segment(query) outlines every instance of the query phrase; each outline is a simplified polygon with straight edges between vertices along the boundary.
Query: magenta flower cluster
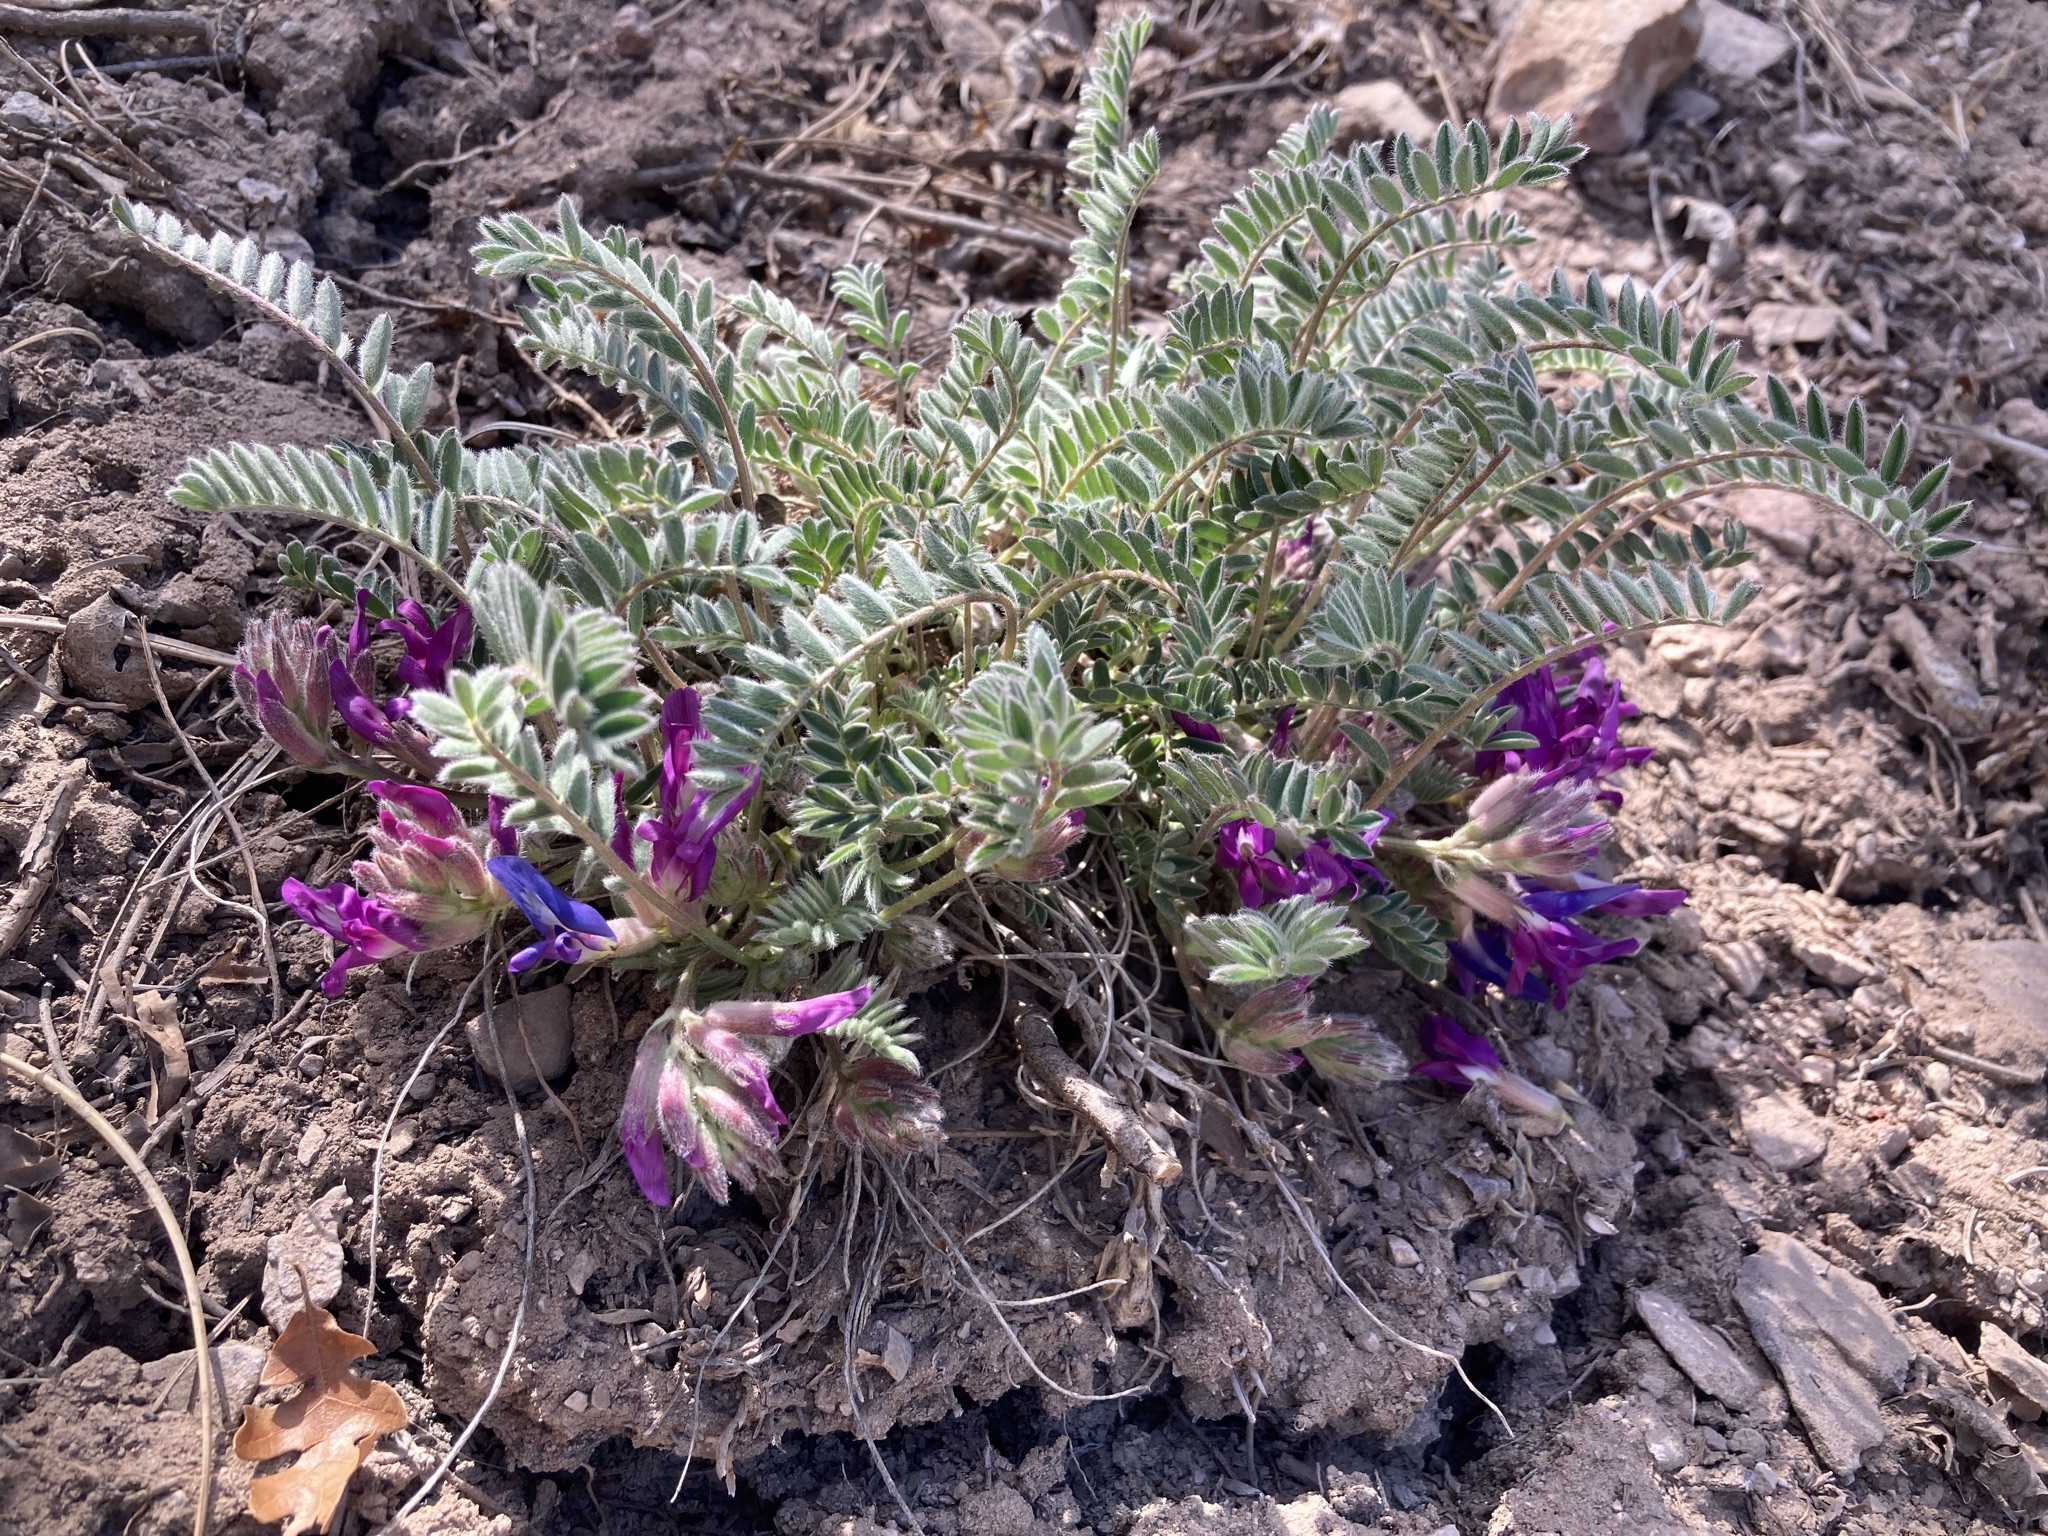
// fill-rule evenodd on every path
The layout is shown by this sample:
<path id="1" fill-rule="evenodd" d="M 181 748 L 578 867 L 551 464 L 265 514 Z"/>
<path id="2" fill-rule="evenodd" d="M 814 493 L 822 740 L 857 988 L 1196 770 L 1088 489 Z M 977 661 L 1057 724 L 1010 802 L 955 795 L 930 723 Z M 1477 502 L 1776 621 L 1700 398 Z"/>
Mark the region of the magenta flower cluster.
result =
<path id="1" fill-rule="evenodd" d="M 358 590 L 354 618 L 343 647 L 331 627 L 296 618 L 269 617 L 252 624 L 239 651 L 232 681 L 242 708 L 289 757 L 309 768 L 364 767 L 334 740 L 333 721 L 337 714 L 355 742 L 383 750 L 421 777 L 431 778 L 438 767 L 425 734 L 411 723 L 411 698 L 404 693 L 379 701 L 370 646 L 376 632 L 398 633 L 406 651 L 396 670 L 407 691 L 444 689 L 450 669 L 467 655 L 476 633 L 470 609 L 459 605 L 439 624 L 416 600 L 401 601 L 395 618 L 372 621 L 367 591 Z"/>
<path id="2" fill-rule="evenodd" d="M 1575 920 L 1591 912 L 1638 917 L 1666 914 L 1685 902 L 1687 893 L 1598 880 L 1585 871 L 1610 828 L 1590 810 L 1595 802 L 1618 807 L 1622 796 L 1607 780 L 1651 756 L 1651 748 L 1620 745 L 1619 723 L 1636 715 L 1596 654 L 1577 658 L 1577 676 L 1564 679 L 1550 666 L 1508 687 L 1500 697 L 1515 710 L 1510 727 L 1535 739 L 1531 748 L 1477 754 L 1474 770 L 1493 779 L 1473 805 L 1473 822 L 1481 822 L 1489 809 L 1502 824 L 1488 850 L 1510 875 L 1505 887 L 1476 878 L 1453 885 L 1451 894 L 1467 907 L 1466 920 L 1449 947 L 1452 981 L 1467 996 L 1492 984 L 1512 996 L 1559 1006 L 1588 968 L 1633 954 L 1640 946 L 1634 938 L 1604 939 Z"/>
<path id="3" fill-rule="evenodd" d="M 620 1139 L 627 1163 L 646 1198 L 661 1208 L 673 1203 L 667 1157 L 672 1152 L 692 1169 L 715 1202 L 726 1203 L 732 1181 L 751 1190 L 760 1174 L 771 1169 L 773 1153 L 787 1118 L 773 1095 L 766 1041 L 791 1039 L 828 1029 L 854 1016 L 871 999 L 871 988 L 865 986 L 799 1001 L 717 1002 L 699 1011 L 677 1009 L 649 1030 L 639 1047 L 620 1122 Z"/>
<path id="4" fill-rule="evenodd" d="M 1255 908 L 1298 895 L 1309 895 L 1320 901 L 1350 902 L 1369 887 L 1383 882 L 1380 872 L 1371 862 L 1339 854 L 1327 838 L 1313 840 L 1292 861 L 1277 851 L 1275 831 L 1248 817 L 1225 823 L 1218 833 L 1217 865 L 1234 880 L 1242 905 Z M 1371 828 L 1365 839 L 1369 847 L 1385 827 L 1384 818 Z"/>

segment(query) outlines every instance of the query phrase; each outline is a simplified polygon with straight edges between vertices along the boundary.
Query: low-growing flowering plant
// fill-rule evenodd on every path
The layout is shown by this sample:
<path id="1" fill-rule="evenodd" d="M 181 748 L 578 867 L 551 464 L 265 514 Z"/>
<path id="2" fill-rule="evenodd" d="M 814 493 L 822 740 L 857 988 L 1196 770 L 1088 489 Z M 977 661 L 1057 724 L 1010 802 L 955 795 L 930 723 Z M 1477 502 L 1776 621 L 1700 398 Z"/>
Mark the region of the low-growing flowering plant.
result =
<path id="1" fill-rule="evenodd" d="M 389 319 L 350 333 L 334 285 L 276 256 L 121 203 L 130 230 L 313 342 L 355 393 L 382 440 L 322 450 L 223 447 L 194 460 L 172 494 L 188 509 L 318 517 L 386 550 L 365 574 L 294 543 L 286 580 L 329 606 L 321 620 L 277 614 L 251 626 L 233 680 L 245 711 L 293 763 L 363 780 L 376 812 L 353 884 L 284 887 L 282 899 L 337 946 L 328 992 L 352 969 L 506 933 L 512 973 L 605 965 L 647 968 L 668 1004 L 642 1041 L 619 1123 L 628 1165 L 650 1200 L 669 1202 L 678 1161 L 714 1200 L 771 1172 L 796 1102 L 854 1147 L 893 1154 L 932 1141 L 943 1120 L 902 1013 L 905 991 L 977 956 L 1019 959 L 1037 986 L 1083 985 L 1108 943 L 1159 957 L 1150 980 L 1104 963 L 1087 1069 L 1151 1091 L 1182 1078 L 1136 1067 L 1159 1042 L 1254 1075 L 1360 1085 L 1402 1076 L 1411 1062 L 1367 1018 L 1319 1009 L 1316 984 L 1337 964 L 1398 965 L 1425 987 L 1562 1005 L 1587 968 L 1632 952 L 1599 918 L 1660 913 L 1684 898 L 1602 874 L 1619 775 L 1646 756 L 1598 650 L 1668 623 L 1725 623 L 1752 600 L 1743 528 L 1705 515 L 1713 492 L 1750 482 L 1797 489 L 1876 529 L 1916 572 L 1965 549 L 1942 466 L 1910 481 L 1905 427 L 1873 441 L 1865 414 L 1739 371 L 1737 353 L 1632 284 L 1522 284 L 1502 258 L 1527 237 L 1491 194 L 1557 181 L 1579 155 L 1563 121 L 1468 126 L 1339 152 L 1326 109 L 1287 133 L 1178 282 L 1183 300 L 1153 332 L 1132 327 L 1126 247 L 1160 154 L 1127 107 L 1147 20 L 1111 28 L 1092 66 L 1072 146 L 1073 274 L 1032 319 L 974 311 L 933 364 L 872 265 L 840 271 L 825 320 L 760 287 L 722 296 L 618 230 L 591 233 L 565 199 L 549 228 L 516 213 L 483 221 L 479 270 L 528 285 L 521 346 L 541 365 L 579 369 L 638 405 L 639 430 L 618 443 L 477 450 L 426 422 L 432 370 L 393 371 Z M 1431 1016 L 1414 1071 L 1545 1116 L 1562 1109 L 1444 1014 Z"/>

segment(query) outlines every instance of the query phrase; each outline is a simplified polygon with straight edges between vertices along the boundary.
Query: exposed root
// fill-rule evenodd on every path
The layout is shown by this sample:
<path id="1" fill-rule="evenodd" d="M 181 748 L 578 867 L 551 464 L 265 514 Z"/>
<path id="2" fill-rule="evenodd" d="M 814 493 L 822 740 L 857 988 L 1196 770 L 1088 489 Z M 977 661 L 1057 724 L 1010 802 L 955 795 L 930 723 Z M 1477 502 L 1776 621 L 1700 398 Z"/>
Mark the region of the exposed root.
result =
<path id="1" fill-rule="evenodd" d="M 1140 1396 L 1150 1391 L 1169 1363 L 1162 1354 L 1158 1368 L 1144 1381 L 1122 1391 L 1103 1394 L 1081 1392 L 1054 1379 L 1039 1364 L 1004 1316 L 1002 1301 L 992 1295 L 957 1241 L 949 1236 L 934 1214 L 908 1191 L 888 1162 L 879 1163 L 898 1199 L 913 1216 L 923 1237 L 957 1269 L 965 1275 L 974 1291 L 1032 1374 L 1058 1395 L 1078 1403 L 1113 1402 Z"/>
<path id="2" fill-rule="evenodd" d="M 1102 1134 L 1121 1160 L 1154 1184 L 1167 1187 L 1179 1179 L 1184 1169 L 1176 1156 L 1161 1149 L 1131 1110 L 1088 1077 L 1061 1048 L 1045 1009 L 1026 1003 L 1015 1010 L 1013 1029 L 1025 1059 L 1035 1075 L 1069 1107 Z"/>
<path id="3" fill-rule="evenodd" d="M 1490 1411 L 1510 1439 L 1515 1432 L 1502 1409 L 1474 1384 L 1457 1355 L 1410 1338 L 1388 1324 L 1368 1306 L 1344 1278 L 1272 1151 L 1270 1136 L 1226 1099 L 1225 1104 L 1248 1144 L 1254 1148 L 1271 1173 L 1274 1184 L 1335 1285 L 1377 1329 L 1404 1346 L 1448 1364 L 1472 1395 Z"/>
<path id="4" fill-rule="evenodd" d="M 0 1053 L 0 1069 L 47 1092 L 90 1127 L 129 1169 L 141 1185 L 168 1238 L 176 1258 L 193 1331 L 200 1426 L 200 1470 L 194 1517 L 194 1536 L 206 1536 L 210 1523 L 213 1488 L 217 1407 L 208 1329 L 200 1286 L 182 1227 L 162 1190 L 138 1154 L 109 1122 L 75 1089 L 55 1076 L 7 1054 Z"/>

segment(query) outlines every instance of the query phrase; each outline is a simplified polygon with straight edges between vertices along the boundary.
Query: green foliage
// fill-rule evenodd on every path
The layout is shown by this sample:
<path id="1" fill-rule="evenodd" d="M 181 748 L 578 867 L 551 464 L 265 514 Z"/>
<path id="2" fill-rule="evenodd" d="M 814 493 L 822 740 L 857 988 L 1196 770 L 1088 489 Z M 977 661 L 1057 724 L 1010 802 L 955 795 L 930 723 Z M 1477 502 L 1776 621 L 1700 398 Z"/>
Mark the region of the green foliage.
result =
<path id="1" fill-rule="evenodd" d="M 1313 843 L 1362 862 L 1391 810 L 1455 816 L 1472 788 L 1473 753 L 1523 744 L 1499 690 L 1584 647 L 1670 623 L 1726 622 L 1753 599 L 1744 530 L 1703 517 L 1704 500 L 1736 484 L 1792 488 L 1869 526 L 1929 582 L 1931 564 L 1965 550 L 1942 467 L 1911 481 L 1906 427 L 1876 443 L 1860 401 L 1838 418 L 1818 395 L 1740 371 L 1737 352 L 1631 283 L 1518 282 L 1506 258 L 1528 237 L 1491 194 L 1562 177 L 1580 154 L 1564 121 L 1467 126 L 1335 152 L 1333 116 L 1318 108 L 1223 211 L 1156 339 L 1131 326 L 1128 244 L 1160 162 L 1157 137 L 1132 125 L 1129 82 L 1151 23 L 1141 15 L 1108 31 L 1083 91 L 1069 187 L 1081 226 L 1067 283 L 1031 324 L 981 311 L 959 321 L 943 364 L 922 365 L 876 265 L 839 272 L 828 319 L 758 286 L 724 299 L 620 230 L 591 233 L 565 198 L 551 228 L 514 214 L 483 221 L 478 268 L 531 290 L 520 343 L 539 365 L 577 369 L 638 403 L 640 430 L 620 444 L 478 452 L 425 425 L 431 370 L 395 371 L 388 320 L 352 336 L 332 281 L 124 201 L 115 213 L 140 240 L 311 340 L 361 400 L 381 440 L 319 451 L 229 446 L 195 458 L 172 494 L 193 511 L 314 517 L 382 545 L 405 581 L 369 577 L 372 611 L 388 613 L 400 590 L 474 606 L 485 653 L 413 705 L 451 784 L 504 797 L 532 835 L 556 839 L 584 894 L 645 918 L 675 973 L 726 990 L 872 967 L 907 915 L 997 951 L 1059 910 L 1049 885 L 1087 862 L 1096 880 L 1134 890 L 1210 981 L 1241 986 L 1312 976 L 1367 947 L 1424 979 L 1444 977 L 1450 905 L 1440 892 L 1363 884 L 1350 900 L 1294 896 L 1249 910 L 1215 864 L 1219 827 L 1256 821 L 1292 856 Z M 711 905 L 658 901 L 626 828 L 655 793 L 657 693 L 683 678 L 703 693 L 692 786 L 721 803 L 760 788 L 730 831 L 756 859 Z M 879 999 L 837 1033 L 902 1063 L 913 1062 L 897 1003 Z M 347 602 L 358 578 L 331 555 L 295 544 L 283 562 L 289 582 Z"/>
<path id="2" fill-rule="evenodd" d="M 1312 978 L 1322 974 L 1333 963 L 1365 948 L 1367 940 L 1348 925 L 1344 907 L 1302 895 L 1262 908 L 1193 919 L 1185 927 L 1188 947 L 1211 980 L 1222 984 L 1253 986 L 1293 978 Z"/>

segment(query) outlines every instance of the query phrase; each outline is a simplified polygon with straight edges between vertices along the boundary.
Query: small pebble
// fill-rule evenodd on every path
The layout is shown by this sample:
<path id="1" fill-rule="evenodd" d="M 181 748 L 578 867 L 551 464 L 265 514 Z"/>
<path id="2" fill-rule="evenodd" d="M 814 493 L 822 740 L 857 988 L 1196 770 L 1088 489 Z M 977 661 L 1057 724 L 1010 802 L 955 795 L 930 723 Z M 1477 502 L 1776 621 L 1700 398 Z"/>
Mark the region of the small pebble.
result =
<path id="1" fill-rule="evenodd" d="M 1661 1423 L 1654 1423 L 1645 1430 L 1645 1443 L 1653 1462 L 1659 1471 L 1668 1475 L 1688 1465 L 1691 1459 L 1682 1437 L 1672 1428 Z"/>
<path id="2" fill-rule="evenodd" d="M 1884 1133 L 1876 1148 L 1877 1155 L 1887 1165 L 1896 1163 L 1908 1151 L 1912 1137 L 1905 1127 L 1893 1126 Z"/>
<path id="3" fill-rule="evenodd" d="M 1911 1123 L 1911 1134 L 1914 1140 L 1924 1141 L 1932 1138 L 1941 1133 L 1942 1125 L 1938 1116 L 1933 1111 L 1923 1111 L 1915 1117 Z"/>
<path id="4" fill-rule="evenodd" d="M 325 1127 L 316 1122 L 308 1125 L 299 1140 L 296 1149 L 296 1161 L 302 1167 L 311 1167 L 329 1140 L 329 1133 Z"/>
<path id="5" fill-rule="evenodd" d="M 1834 1060 L 1823 1056 L 1808 1055 L 1801 1058 L 1799 1064 L 1799 1079 L 1803 1085 L 1831 1088 L 1836 1084 L 1837 1070 Z"/>
<path id="6" fill-rule="evenodd" d="M 432 1073 L 422 1073 L 418 1079 L 414 1081 L 408 1092 L 408 1097 L 417 1102 L 425 1103 L 432 1098 L 438 1085 L 436 1076 Z"/>
<path id="7" fill-rule="evenodd" d="M 1419 1253 L 1409 1241 L 1398 1236 L 1390 1236 L 1387 1240 L 1388 1257 L 1396 1267 L 1414 1267 L 1420 1265 L 1421 1259 Z"/>
<path id="8" fill-rule="evenodd" d="M 564 1399 L 563 1406 L 571 1412 L 581 1414 L 587 1411 L 591 1404 L 589 1396 L 580 1389 L 571 1393 Z"/>

